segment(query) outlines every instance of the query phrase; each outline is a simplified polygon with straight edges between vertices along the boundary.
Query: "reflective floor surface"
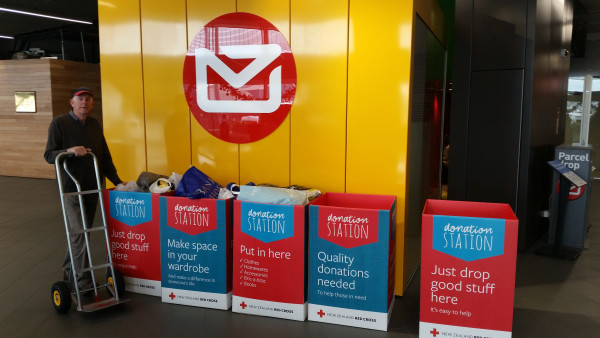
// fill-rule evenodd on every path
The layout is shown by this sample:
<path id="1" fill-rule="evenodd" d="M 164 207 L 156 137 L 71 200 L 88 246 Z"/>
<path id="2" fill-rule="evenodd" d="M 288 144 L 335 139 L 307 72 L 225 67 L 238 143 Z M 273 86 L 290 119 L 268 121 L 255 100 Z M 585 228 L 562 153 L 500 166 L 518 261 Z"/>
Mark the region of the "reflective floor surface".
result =
<path id="1" fill-rule="evenodd" d="M 127 293 L 131 301 L 117 306 L 90 313 L 77 312 L 73 308 L 65 315 L 56 314 L 50 296 L 51 285 L 62 278 L 61 266 L 67 245 L 56 181 L 52 180 L 21 178 L 0 176 L 0 301 L 0 337 L 287 337 L 417 337 L 419 321 L 419 283 L 418 272 L 403 297 L 397 297 L 387 332 L 311 322 L 301 322 L 240 314 L 225 311 L 162 303 L 158 297 Z M 589 218 L 591 225 L 585 249 L 577 260 L 565 260 L 535 255 L 536 246 L 518 254 L 513 329 L 513 337 L 597 337 L 600 329 L 600 194 L 597 189 L 593 192 Z M 541 239 L 538 248 L 545 242 Z"/>

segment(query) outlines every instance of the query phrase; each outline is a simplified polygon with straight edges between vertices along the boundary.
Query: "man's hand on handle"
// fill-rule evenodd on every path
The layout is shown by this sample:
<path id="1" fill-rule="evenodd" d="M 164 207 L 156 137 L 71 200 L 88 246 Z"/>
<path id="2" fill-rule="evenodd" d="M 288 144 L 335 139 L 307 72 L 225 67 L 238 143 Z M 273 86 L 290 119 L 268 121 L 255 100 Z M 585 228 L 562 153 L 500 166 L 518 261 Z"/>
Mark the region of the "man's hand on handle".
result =
<path id="1" fill-rule="evenodd" d="M 74 153 L 76 157 L 77 156 L 83 156 L 92 151 L 90 150 L 92 149 L 81 146 L 75 146 L 68 149 L 67 148 L 67 152 Z"/>

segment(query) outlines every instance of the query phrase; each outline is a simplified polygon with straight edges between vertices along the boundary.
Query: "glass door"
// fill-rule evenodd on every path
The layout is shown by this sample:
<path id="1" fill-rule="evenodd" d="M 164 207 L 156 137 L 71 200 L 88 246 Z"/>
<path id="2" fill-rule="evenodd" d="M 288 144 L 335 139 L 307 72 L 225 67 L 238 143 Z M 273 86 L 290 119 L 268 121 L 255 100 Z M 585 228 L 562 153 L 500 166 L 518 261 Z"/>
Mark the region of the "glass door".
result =
<path id="1" fill-rule="evenodd" d="M 600 102 L 600 77 L 596 78 L 590 74 L 580 77 L 569 77 L 567 104 L 567 117 L 565 135 L 565 144 L 577 146 L 590 146 L 593 148 L 592 153 L 592 163 L 593 167 L 592 176 L 595 179 L 600 179 L 600 120 L 598 113 Z"/>

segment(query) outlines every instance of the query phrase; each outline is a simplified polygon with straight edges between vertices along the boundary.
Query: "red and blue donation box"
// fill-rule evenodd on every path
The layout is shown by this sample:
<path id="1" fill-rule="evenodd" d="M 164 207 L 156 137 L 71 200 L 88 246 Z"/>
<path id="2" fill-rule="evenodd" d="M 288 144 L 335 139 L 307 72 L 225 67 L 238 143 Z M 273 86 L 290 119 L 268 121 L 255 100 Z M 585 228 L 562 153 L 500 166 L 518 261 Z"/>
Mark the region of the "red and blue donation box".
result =
<path id="1" fill-rule="evenodd" d="M 513 315 L 518 227 L 518 220 L 509 205 L 505 204 L 454 201 L 444 200 L 428 200 L 425 205 L 422 218 L 421 292 L 420 297 L 420 337 L 511 337 Z"/>
<path id="2" fill-rule="evenodd" d="M 140 192 L 124 192 L 110 189 L 103 191 L 106 218 L 110 243 L 111 254 L 114 267 L 120 271 L 124 277 L 126 290 L 133 292 L 156 296 L 160 296 L 161 291 L 160 272 L 160 239 L 158 198 L 159 194 Z"/>
<path id="3" fill-rule="evenodd" d="M 308 320 L 386 331 L 394 301 L 396 196 L 332 193 L 326 193 L 309 204 L 309 249 Z"/>
<path id="4" fill-rule="evenodd" d="M 274 317 L 302 321 L 306 319 L 306 246 L 305 205 L 287 205 L 254 203 L 236 200 L 234 204 L 233 274 L 232 312 Z"/>
<path id="5" fill-rule="evenodd" d="M 232 250 L 231 199 L 227 200 L 209 199 L 190 199 L 186 197 L 166 196 L 160 196 L 161 268 L 162 302 L 227 310 L 231 307 L 231 258 Z"/>

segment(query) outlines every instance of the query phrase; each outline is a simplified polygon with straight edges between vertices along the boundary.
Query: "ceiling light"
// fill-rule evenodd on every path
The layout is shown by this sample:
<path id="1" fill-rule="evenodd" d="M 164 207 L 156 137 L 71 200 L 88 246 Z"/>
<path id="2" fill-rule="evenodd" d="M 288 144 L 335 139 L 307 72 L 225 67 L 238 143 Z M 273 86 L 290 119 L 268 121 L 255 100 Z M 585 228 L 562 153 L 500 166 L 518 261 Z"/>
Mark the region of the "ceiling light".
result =
<path id="1" fill-rule="evenodd" d="M 70 22 L 86 24 L 92 24 L 92 22 L 79 20 L 72 19 L 68 18 L 53 16 L 36 13 L 24 11 L 17 10 L 6 8 L 0 7 L 0 11 L 13 13 L 27 15 L 35 16 L 45 18 L 57 20 L 67 21 Z"/>
<path id="2" fill-rule="evenodd" d="M 14 39 L 14 37 L 10 36 L 0 35 L 0 39 Z"/>

